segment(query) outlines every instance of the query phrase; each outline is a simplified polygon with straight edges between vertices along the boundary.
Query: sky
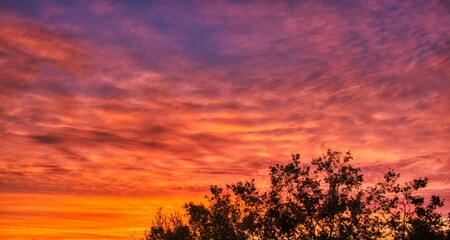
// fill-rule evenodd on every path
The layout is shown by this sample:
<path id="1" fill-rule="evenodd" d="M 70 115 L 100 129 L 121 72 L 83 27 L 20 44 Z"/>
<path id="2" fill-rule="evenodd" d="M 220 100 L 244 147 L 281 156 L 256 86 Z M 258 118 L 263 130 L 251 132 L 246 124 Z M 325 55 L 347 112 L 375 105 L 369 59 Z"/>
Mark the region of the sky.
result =
<path id="1" fill-rule="evenodd" d="M 402 1 L 387 0 L 299 1 L 26 1 L 1 0 L 0 9 L 0 238 L 5 239 L 130 239 L 134 233 L 139 238 L 144 229 L 150 226 L 152 214 L 160 206 L 168 210 L 179 209 L 184 201 L 201 200 L 211 184 L 223 184 L 254 178 L 263 187 L 271 164 L 288 162 L 291 153 L 301 153 L 304 163 L 330 149 L 353 152 L 355 165 L 362 168 L 366 182 L 376 182 L 391 168 L 402 174 L 404 180 L 425 176 L 431 180 L 427 190 L 446 198 L 450 207 L 450 51 L 450 3 L 444 0 Z"/>

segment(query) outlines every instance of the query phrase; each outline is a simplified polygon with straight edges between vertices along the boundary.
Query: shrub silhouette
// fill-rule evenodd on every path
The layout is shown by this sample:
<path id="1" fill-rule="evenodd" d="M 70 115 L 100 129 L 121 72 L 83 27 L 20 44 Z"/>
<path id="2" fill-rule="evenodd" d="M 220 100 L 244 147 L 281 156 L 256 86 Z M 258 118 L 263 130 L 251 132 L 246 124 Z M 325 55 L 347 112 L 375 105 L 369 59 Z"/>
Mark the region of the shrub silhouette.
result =
<path id="1" fill-rule="evenodd" d="M 391 170 L 386 173 L 382 181 L 370 187 L 363 186 L 363 176 L 360 169 L 351 165 L 352 156 L 350 152 L 343 154 L 337 151 L 328 150 L 326 154 L 314 159 L 307 165 L 300 163 L 300 154 L 292 155 L 291 161 L 285 165 L 277 165 L 270 167 L 270 190 L 261 193 L 256 187 L 254 180 L 227 185 L 225 190 L 218 186 L 210 186 L 211 195 L 206 197 L 206 204 L 190 202 L 184 205 L 187 219 L 184 223 L 181 214 L 163 215 L 160 210 L 156 215 L 149 233 L 145 235 L 145 240 L 158 239 L 215 239 L 219 240 L 232 239 L 376 239 L 384 238 L 399 239 L 450 239 L 449 220 L 444 218 L 436 210 L 443 205 L 443 200 L 437 196 L 432 196 L 429 204 L 425 206 L 425 198 L 415 194 L 420 189 L 425 188 L 428 182 L 428 178 L 419 178 L 402 185 L 397 182 L 400 175 Z"/>

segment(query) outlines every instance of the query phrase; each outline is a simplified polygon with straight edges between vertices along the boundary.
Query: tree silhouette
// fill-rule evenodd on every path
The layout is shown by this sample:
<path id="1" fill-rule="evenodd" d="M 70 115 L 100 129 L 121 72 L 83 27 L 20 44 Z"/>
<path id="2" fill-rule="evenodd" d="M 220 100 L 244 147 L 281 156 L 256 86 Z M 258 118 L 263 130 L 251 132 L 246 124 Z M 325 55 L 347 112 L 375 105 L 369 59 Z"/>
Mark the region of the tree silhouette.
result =
<path id="1" fill-rule="evenodd" d="M 350 163 L 353 158 L 350 152 L 343 154 L 337 151 L 328 150 L 326 154 L 314 159 L 307 165 L 300 163 L 300 154 L 292 155 L 291 161 L 285 165 L 276 164 L 270 167 L 270 190 L 261 193 L 256 187 L 254 180 L 227 185 L 225 190 L 218 186 L 210 186 L 211 196 L 206 196 L 206 204 L 189 202 L 183 206 L 186 211 L 186 224 L 180 214 L 166 216 L 160 211 L 156 214 L 153 225 L 144 239 L 215 239 L 220 240 L 239 239 L 377 239 L 381 238 L 404 239 L 450 239 L 449 220 L 444 218 L 436 210 L 443 205 L 443 200 L 433 194 L 429 204 L 425 206 L 425 198 L 416 194 L 418 190 L 425 188 L 428 182 L 428 178 L 419 178 L 402 185 L 398 183 L 399 175 L 390 169 L 384 176 L 383 181 L 369 187 L 363 186 L 363 176 L 360 169 L 355 167 Z"/>
<path id="2" fill-rule="evenodd" d="M 191 235 L 189 227 L 183 223 L 182 218 L 179 213 L 177 213 L 167 216 L 163 214 L 161 209 L 161 207 L 155 215 L 150 232 L 146 235 L 146 239 L 162 240 L 169 239 L 189 240 L 194 239 Z"/>

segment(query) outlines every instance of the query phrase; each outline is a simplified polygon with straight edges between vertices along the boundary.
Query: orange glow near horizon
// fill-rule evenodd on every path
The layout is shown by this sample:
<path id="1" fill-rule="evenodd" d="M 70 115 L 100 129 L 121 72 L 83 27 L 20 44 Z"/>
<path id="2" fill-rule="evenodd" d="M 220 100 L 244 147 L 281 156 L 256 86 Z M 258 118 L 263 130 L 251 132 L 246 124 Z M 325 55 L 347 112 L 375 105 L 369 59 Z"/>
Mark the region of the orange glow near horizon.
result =
<path id="1" fill-rule="evenodd" d="M 253 1 L 241 2 L 154 1 L 150 2 L 78 1 L 69 2 L 47 1 L 21 2 L 6 0 L 0 2 L 0 239 L 132 239 L 133 231 L 138 239 L 149 225 L 153 214 L 160 205 L 168 210 L 180 209 L 184 201 L 201 201 L 211 184 L 221 185 L 255 177 L 258 186 L 267 186 L 268 166 L 288 161 L 291 153 L 301 153 L 305 163 L 330 148 L 341 151 L 351 150 L 357 166 L 362 167 L 366 182 L 375 182 L 390 168 L 397 170 L 404 180 L 424 176 L 430 179 L 429 190 L 447 199 L 445 211 L 450 209 L 450 93 L 449 8 L 443 1 L 365 2 L 303 1 L 297 3 Z"/>
<path id="2" fill-rule="evenodd" d="M 140 238 L 149 227 L 152 217 L 160 207 L 167 213 L 182 210 L 171 206 L 181 206 L 185 200 L 178 197 L 153 198 L 149 197 L 120 197 L 82 196 L 35 194 L 16 194 L 0 193 L 0 205 L 2 212 L 0 235 L 3 239 L 97 239 L 127 239 Z"/>

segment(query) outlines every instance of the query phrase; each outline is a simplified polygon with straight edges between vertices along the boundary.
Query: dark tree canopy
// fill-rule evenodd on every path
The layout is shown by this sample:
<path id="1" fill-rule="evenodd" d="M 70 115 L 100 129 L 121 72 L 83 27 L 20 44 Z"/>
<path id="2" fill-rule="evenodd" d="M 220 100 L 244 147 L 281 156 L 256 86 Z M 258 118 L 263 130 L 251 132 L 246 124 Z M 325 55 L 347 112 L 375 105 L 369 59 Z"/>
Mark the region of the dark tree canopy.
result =
<path id="1" fill-rule="evenodd" d="M 179 214 L 167 216 L 158 211 L 149 233 L 145 235 L 145 240 L 182 239 L 202 240 L 211 239 L 221 240 L 260 239 L 381 239 L 385 238 L 398 239 L 450 239 L 449 218 L 445 219 L 436 209 L 443 206 L 443 199 L 433 195 L 427 205 L 424 197 L 417 195 L 417 191 L 427 186 L 428 178 L 420 178 L 404 184 L 399 184 L 398 179 L 400 175 L 391 170 L 386 173 L 382 181 L 370 187 L 363 186 L 363 176 L 360 169 L 351 164 L 352 156 L 350 152 L 344 153 L 328 150 L 326 154 L 314 159 L 307 165 L 300 163 L 300 154 L 292 155 L 291 161 L 285 165 L 277 165 L 270 167 L 270 190 L 261 193 L 256 187 L 254 180 L 227 185 L 225 189 L 218 186 L 210 186 L 211 195 L 206 197 L 206 204 L 190 202 L 184 205 L 186 219 Z"/>

